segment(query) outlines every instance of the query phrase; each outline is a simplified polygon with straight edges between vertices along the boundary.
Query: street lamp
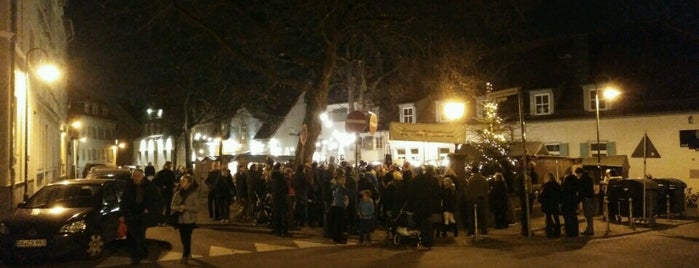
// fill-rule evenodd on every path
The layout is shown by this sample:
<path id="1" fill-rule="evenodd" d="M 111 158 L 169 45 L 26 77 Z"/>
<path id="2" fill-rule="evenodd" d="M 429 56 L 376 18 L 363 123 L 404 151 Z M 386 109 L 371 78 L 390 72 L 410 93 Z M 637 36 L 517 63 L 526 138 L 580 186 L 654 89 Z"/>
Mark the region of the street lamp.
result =
<path id="1" fill-rule="evenodd" d="M 29 128 L 29 77 L 31 73 L 29 69 L 30 56 L 35 52 L 40 51 L 48 58 L 48 54 L 44 49 L 36 47 L 28 50 L 25 56 L 25 61 L 24 65 L 27 71 L 25 77 L 24 100 L 25 104 L 24 117 L 24 166 L 24 200 L 27 200 L 29 196 L 28 191 L 29 151 L 28 153 L 29 144 L 28 140 L 29 136 L 28 132 Z M 42 64 L 37 68 L 36 75 L 38 78 L 46 82 L 52 82 L 56 80 L 60 77 L 60 72 L 55 65 L 47 64 Z"/>
<path id="2" fill-rule="evenodd" d="M 600 135 L 600 112 L 599 114 L 600 108 L 599 106 L 600 102 L 600 97 L 599 90 L 595 88 L 595 101 L 596 123 L 596 137 L 597 145 L 596 143 L 597 156 L 598 179 L 601 179 L 601 156 Z M 603 96 L 605 100 L 612 100 L 622 93 L 618 90 L 612 87 L 608 87 L 603 89 Z"/>

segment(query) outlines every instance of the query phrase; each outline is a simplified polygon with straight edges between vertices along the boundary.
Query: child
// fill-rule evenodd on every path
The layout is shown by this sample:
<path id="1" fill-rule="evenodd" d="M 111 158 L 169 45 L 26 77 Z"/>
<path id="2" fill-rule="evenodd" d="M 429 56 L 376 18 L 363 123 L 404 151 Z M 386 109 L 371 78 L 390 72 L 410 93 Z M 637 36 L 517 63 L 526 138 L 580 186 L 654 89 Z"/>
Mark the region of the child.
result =
<path id="1" fill-rule="evenodd" d="M 446 237 L 446 234 L 449 229 L 453 230 L 454 237 L 458 237 L 458 228 L 457 228 L 454 216 L 453 204 L 455 192 L 455 186 L 452 179 L 446 177 L 443 182 L 444 193 L 443 197 L 443 212 L 444 224 L 441 230 L 441 237 Z"/>
<path id="2" fill-rule="evenodd" d="M 371 245 L 370 233 L 373 232 L 375 211 L 373 198 L 372 200 L 371 195 L 371 190 L 364 190 L 360 192 L 362 197 L 359 201 L 357 207 L 357 211 L 359 218 L 359 225 L 360 229 L 359 242 L 361 245 L 366 239 L 366 245 Z"/>

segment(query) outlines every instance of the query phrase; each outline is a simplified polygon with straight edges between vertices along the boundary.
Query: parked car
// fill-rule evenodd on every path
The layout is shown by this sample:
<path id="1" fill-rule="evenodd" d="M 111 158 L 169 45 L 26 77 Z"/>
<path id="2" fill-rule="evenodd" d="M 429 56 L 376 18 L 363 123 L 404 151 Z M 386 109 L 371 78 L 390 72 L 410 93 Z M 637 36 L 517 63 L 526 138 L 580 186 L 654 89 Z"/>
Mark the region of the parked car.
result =
<path id="1" fill-rule="evenodd" d="M 103 252 L 107 243 L 118 239 L 119 217 L 119 202 L 127 182 L 113 179 L 71 179 L 52 183 L 42 188 L 24 202 L 20 203 L 10 217 L 0 221 L 0 253 L 5 264 L 21 264 L 30 259 L 45 257 L 56 257 L 74 254 L 80 257 L 93 258 L 99 257 Z"/>
<path id="2" fill-rule="evenodd" d="M 86 178 L 89 173 L 94 169 L 92 168 L 101 167 L 106 167 L 106 165 L 101 163 L 86 163 L 82 171 L 81 178 Z"/>
<path id="3" fill-rule="evenodd" d="M 131 171 L 127 169 L 122 168 L 106 167 L 93 167 L 91 171 L 87 174 L 86 179 L 106 179 L 129 180 L 131 177 Z"/>

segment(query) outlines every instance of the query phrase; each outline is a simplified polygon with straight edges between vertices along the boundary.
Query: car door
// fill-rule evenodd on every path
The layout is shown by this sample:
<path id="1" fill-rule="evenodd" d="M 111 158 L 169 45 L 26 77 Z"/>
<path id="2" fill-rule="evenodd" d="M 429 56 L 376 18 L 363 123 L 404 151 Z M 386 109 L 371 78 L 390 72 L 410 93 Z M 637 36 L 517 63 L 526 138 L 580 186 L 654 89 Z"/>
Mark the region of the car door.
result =
<path id="1" fill-rule="evenodd" d="M 103 230 L 104 234 L 103 235 L 107 241 L 115 240 L 119 223 L 118 219 L 120 215 L 119 210 L 119 203 L 121 195 L 120 192 L 123 192 L 123 186 L 119 186 L 124 183 L 117 181 L 110 181 L 103 184 L 102 206 L 101 213 Z"/>

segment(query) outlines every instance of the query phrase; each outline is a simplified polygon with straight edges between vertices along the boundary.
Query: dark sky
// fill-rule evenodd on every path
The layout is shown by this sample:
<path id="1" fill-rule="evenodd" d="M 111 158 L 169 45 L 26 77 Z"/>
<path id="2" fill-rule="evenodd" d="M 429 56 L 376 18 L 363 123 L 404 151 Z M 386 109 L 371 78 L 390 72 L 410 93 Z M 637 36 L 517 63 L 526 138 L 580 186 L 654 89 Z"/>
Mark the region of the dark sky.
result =
<path id="1" fill-rule="evenodd" d="M 157 69 L 165 68 L 155 57 L 156 52 L 141 28 L 147 18 L 118 15 L 114 9 L 106 9 L 101 3 L 117 3 L 121 1 L 99 0 L 70 1 L 65 13 L 73 22 L 76 37 L 69 45 L 69 55 L 70 73 L 68 79 L 72 91 L 90 95 L 103 94 L 108 102 L 114 99 L 128 100 L 142 102 L 149 88 L 156 86 L 159 80 Z M 601 31 L 614 25 L 633 23 L 646 23 L 658 25 L 687 36 L 699 47 L 699 24 L 697 20 L 697 1 L 672 0 L 658 1 L 640 1 L 590 0 L 582 1 L 532 0 L 531 3 L 539 3 L 529 13 L 524 29 L 537 35 L 532 34 L 531 38 L 544 38 L 564 33 Z M 450 5 L 454 5 L 454 9 L 468 11 L 470 1 L 434 0 L 429 3 L 444 4 L 435 10 L 451 10 Z M 502 14 L 515 14 L 516 11 L 504 10 Z M 447 19 L 460 20 L 458 14 Z M 495 17 L 501 10 L 494 9 L 492 13 Z M 461 21 L 454 21 L 453 25 L 460 25 Z M 499 1 L 484 1 L 491 4 Z M 478 3 L 483 1 L 472 1 Z"/>

